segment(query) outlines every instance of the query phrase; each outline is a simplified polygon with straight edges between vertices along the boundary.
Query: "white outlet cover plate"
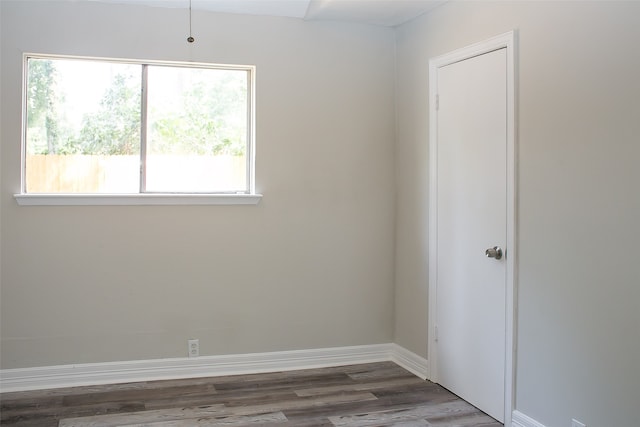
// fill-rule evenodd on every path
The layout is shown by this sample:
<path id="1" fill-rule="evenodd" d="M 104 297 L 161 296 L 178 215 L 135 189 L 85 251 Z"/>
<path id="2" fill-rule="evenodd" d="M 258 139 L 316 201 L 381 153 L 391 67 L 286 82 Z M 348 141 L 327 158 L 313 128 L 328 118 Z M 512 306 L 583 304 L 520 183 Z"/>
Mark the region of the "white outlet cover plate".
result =
<path id="1" fill-rule="evenodd" d="M 195 357 L 199 356 L 199 339 L 191 339 L 189 340 L 188 341 L 188 356 L 191 357 Z"/>

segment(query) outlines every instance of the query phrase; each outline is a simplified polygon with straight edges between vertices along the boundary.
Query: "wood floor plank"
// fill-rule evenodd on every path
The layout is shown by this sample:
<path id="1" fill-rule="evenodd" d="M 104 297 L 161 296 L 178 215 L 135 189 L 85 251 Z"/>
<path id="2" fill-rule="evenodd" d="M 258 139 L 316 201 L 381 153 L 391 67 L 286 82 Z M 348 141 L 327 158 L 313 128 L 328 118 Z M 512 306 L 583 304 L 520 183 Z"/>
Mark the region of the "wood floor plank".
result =
<path id="1" fill-rule="evenodd" d="M 338 414 L 343 415 L 352 415 L 361 413 L 378 412 L 386 408 L 393 410 L 408 409 L 424 403 L 424 397 L 413 394 L 407 394 L 407 401 L 397 401 L 387 398 L 378 399 L 374 401 L 338 403 L 324 407 L 319 407 L 307 408 L 303 410 L 290 410 L 284 411 L 288 419 L 292 421 L 304 420 L 310 418 L 326 417 L 330 419 L 330 416 Z"/>
<path id="2" fill-rule="evenodd" d="M 432 383 L 425 381 L 421 381 L 420 383 L 412 386 L 396 389 L 373 391 L 371 392 L 379 399 L 375 401 L 360 402 L 356 404 L 348 403 L 339 403 L 331 407 L 323 408 L 311 408 L 304 411 L 299 411 L 295 410 L 285 411 L 285 415 L 291 420 L 303 420 L 309 417 L 325 416 L 329 417 L 336 414 L 345 415 L 352 415 L 366 413 L 372 413 L 387 410 L 395 411 L 414 408 L 425 404 L 434 405 L 440 403 L 462 401 L 454 395 L 441 387 Z"/>
<path id="3" fill-rule="evenodd" d="M 318 418 L 314 419 L 309 419 L 302 421 L 292 422 L 288 421 L 280 425 L 283 427 L 334 427 L 333 423 L 329 420 L 325 418 Z"/>
<path id="4" fill-rule="evenodd" d="M 294 410 L 301 411 L 309 411 L 312 409 L 326 408 L 336 404 L 353 403 L 359 403 L 378 400 L 372 393 L 357 393 L 353 394 L 342 394 L 330 396 L 324 396 L 323 399 L 310 399 L 298 398 L 294 400 L 275 402 L 269 404 L 240 406 L 236 407 L 226 407 L 235 414 L 242 415 L 254 414 L 258 412 L 272 412 L 278 409 L 284 411 Z"/>
<path id="5" fill-rule="evenodd" d="M 345 416 L 337 416 L 329 417 L 329 420 L 337 427 L 359 427 L 378 426 L 381 424 L 392 424 L 398 422 L 410 422 L 418 420 L 428 421 L 429 417 L 434 417 L 444 413 L 454 421 L 457 415 L 460 418 L 477 413 L 477 409 L 463 401 L 454 401 L 430 405 L 424 405 L 406 409 L 392 410 L 385 410 L 374 412 L 370 412 Z"/>
<path id="6" fill-rule="evenodd" d="M 286 422 L 285 416 L 280 412 L 263 414 L 253 416 L 233 416 L 222 418 L 206 418 L 190 419 L 178 421 L 170 421 L 154 423 L 134 424 L 126 427 L 201 427 L 205 426 L 212 427 L 237 426 L 270 426 L 281 425 Z"/>
<path id="7" fill-rule="evenodd" d="M 405 386 L 424 382 L 416 377 L 410 377 L 408 378 L 395 379 L 387 381 L 382 381 L 367 383 L 356 383 L 344 385 L 330 386 L 296 389 L 295 394 L 301 397 L 318 396 L 339 392 L 356 391 L 368 391 L 385 389 L 385 388 L 397 386 Z"/>
<path id="8" fill-rule="evenodd" d="M 113 403 L 109 402 L 95 405 L 68 407 L 65 406 L 34 408 L 28 410 L 11 408 L 2 412 L 2 424 L 12 424 L 18 421 L 25 421 L 30 420 L 35 422 L 53 418 L 71 416 L 78 417 L 85 416 L 111 414 L 124 413 L 145 410 L 145 405 L 140 402 L 119 402 Z"/>
<path id="9" fill-rule="evenodd" d="M 35 420 L 34 419 L 18 421 L 9 424 L 13 427 L 58 427 L 58 420 L 54 418 L 45 419 Z M 0 422 L 0 425 L 10 425 L 4 422 Z"/>
<path id="10" fill-rule="evenodd" d="M 146 401 L 145 405 L 147 409 L 160 409 L 181 406 L 185 407 L 190 406 L 198 406 L 218 404 L 223 404 L 227 406 L 238 406 L 252 404 L 263 404 L 285 400 L 295 399 L 297 397 L 293 391 L 287 390 L 279 390 L 277 391 L 265 391 L 237 392 L 221 393 L 210 395 L 178 396 L 172 397 L 151 399 Z"/>
<path id="11" fill-rule="evenodd" d="M 136 423 L 134 424 L 114 424 L 109 427 L 190 427 L 213 426 L 243 426 L 258 425 L 262 426 L 275 425 L 279 425 L 287 421 L 282 413 L 270 413 L 253 416 L 246 416 L 212 417 L 202 417 L 190 419 L 186 419 L 165 421 Z M 79 419 L 76 424 L 73 424 L 73 427 L 90 427 L 94 425 L 90 424 L 84 424 Z"/>
<path id="12" fill-rule="evenodd" d="M 417 377 L 399 366 L 392 363 L 381 367 L 372 366 L 366 367 L 360 370 L 354 370 L 346 374 L 351 378 L 360 381 L 371 379 L 376 380 L 384 379 L 393 377 L 410 378 L 408 377 L 417 378 Z"/>
<path id="13" fill-rule="evenodd" d="M 484 413 L 478 411 L 474 413 L 468 414 L 464 416 L 456 415 L 458 416 L 444 415 L 432 416 L 427 418 L 430 424 L 435 427 L 447 427 L 454 425 L 457 427 L 502 427 L 503 425 Z"/>
<path id="14" fill-rule="evenodd" d="M 102 391 L 87 393 L 80 395 L 63 396 L 63 405 L 68 406 L 72 406 L 93 404 L 99 402 L 113 402 L 140 401 L 173 396 L 211 395 L 217 392 L 212 384 L 195 384 L 193 385 L 184 385 L 176 387 L 158 388 L 143 388 L 135 389 Z"/>
<path id="15" fill-rule="evenodd" d="M 311 384 L 315 384 L 318 386 L 326 386 L 340 384 L 351 384 L 355 382 L 347 375 L 343 373 L 331 373 L 333 374 L 321 375 L 323 374 L 291 377 L 282 377 L 278 379 L 272 379 L 268 381 L 261 379 L 251 380 L 247 380 L 235 382 L 216 383 L 215 388 L 219 391 L 232 391 L 241 390 L 245 391 L 256 390 L 268 390 L 289 389 L 294 388 L 298 385 Z"/>
<path id="16" fill-rule="evenodd" d="M 138 424 L 143 423 L 153 423 L 167 421 L 173 421 L 197 418 L 214 417 L 223 417 L 229 415 L 227 410 L 223 404 L 190 408 L 178 408 L 147 411 L 141 411 L 112 415 L 101 415 L 71 418 L 67 418 L 60 421 L 59 427 L 113 427 Z"/>

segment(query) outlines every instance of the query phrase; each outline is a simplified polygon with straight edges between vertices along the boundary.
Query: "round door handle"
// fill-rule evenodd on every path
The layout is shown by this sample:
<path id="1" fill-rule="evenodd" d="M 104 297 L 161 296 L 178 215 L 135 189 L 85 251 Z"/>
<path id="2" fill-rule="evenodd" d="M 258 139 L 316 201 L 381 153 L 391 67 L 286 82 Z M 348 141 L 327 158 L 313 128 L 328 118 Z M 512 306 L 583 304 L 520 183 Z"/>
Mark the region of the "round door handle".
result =
<path id="1" fill-rule="evenodd" d="M 494 259 L 499 260 L 503 257 L 503 252 L 501 248 L 497 246 L 492 247 L 494 248 L 489 248 L 485 251 L 485 255 L 489 258 L 496 258 Z"/>

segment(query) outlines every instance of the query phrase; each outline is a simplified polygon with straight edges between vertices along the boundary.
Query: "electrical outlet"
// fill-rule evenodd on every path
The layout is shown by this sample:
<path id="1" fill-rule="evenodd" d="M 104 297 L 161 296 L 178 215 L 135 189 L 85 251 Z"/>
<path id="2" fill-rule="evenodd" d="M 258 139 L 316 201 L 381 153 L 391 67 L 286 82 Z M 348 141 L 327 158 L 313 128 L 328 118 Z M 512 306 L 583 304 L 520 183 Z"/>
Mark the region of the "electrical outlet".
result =
<path id="1" fill-rule="evenodd" d="M 583 423 L 574 419 L 572 419 L 572 423 L 571 427 L 585 427 L 587 426 Z"/>
<path id="2" fill-rule="evenodd" d="M 198 357 L 199 355 L 199 339 L 189 339 L 188 342 L 188 356 L 191 357 Z"/>

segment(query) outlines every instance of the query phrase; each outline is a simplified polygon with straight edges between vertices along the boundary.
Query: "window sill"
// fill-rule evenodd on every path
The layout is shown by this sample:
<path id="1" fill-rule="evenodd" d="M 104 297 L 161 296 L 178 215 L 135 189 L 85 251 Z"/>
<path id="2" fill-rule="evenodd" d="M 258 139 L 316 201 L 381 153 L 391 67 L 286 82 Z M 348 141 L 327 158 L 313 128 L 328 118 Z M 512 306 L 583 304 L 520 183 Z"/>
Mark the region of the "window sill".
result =
<path id="1" fill-rule="evenodd" d="M 262 198 L 262 194 L 191 194 L 150 193 L 146 194 L 30 194 L 15 194 L 14 197 L 19 205 L 24 206 L 85 206 L 142 205 L 257 205 Z"/>

